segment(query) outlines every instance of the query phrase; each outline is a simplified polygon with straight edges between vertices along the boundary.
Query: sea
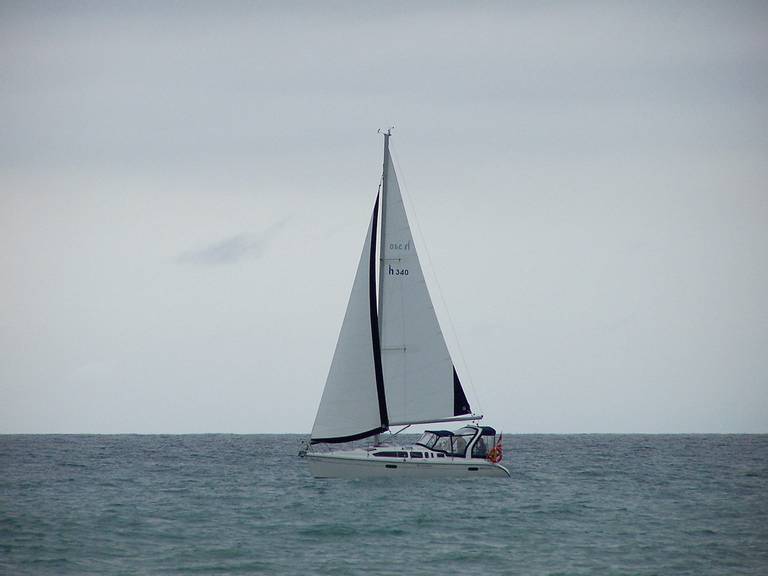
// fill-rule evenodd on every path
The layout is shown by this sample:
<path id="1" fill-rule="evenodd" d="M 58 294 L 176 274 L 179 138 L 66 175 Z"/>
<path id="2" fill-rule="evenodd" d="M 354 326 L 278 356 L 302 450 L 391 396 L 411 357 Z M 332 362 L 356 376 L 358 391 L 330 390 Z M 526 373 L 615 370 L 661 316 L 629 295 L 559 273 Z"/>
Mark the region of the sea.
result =
<path id="1" fill-rule="evenodd" d="M 510 479 L 422 480 L 347 480 L 313 479 L 298 452 L 306 435 L 0 435 L 0 575 L 274 574 L 279 575 L 453 575 L 768 575 L 768 435 L 504 435 L 504 463 L 512 471 Z"/>

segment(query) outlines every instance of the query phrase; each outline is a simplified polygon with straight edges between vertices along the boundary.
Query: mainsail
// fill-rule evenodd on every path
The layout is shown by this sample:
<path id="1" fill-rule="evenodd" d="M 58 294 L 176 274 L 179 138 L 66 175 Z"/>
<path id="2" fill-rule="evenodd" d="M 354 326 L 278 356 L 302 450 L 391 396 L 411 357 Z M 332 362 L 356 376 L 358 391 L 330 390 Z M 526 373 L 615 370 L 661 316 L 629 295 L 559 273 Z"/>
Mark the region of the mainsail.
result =
<path id="1" fill-rule="evenodd" d="M 377 197 L 338 341 L 311 435 L 311 442 L 345 442 L 363 438 L 385 431 L 390 426 L 450 420 L 472 413 L 453 364 L 431 301 L 416 250 L 389 150 L 389 132 L 385 137 L 379 265 L 378 312 L 376 293 L 376 242 L 379 201 Z"/>
<path id="2" fill-rule="evenodd" d="M 389 136 L 385 135 L 383 224 L 381 234 L 379 308 L 382 362 L 389 420 L 391 425 L 424 422 L 433 422 L 470 413 L 470 408 L 455 370 L 428 291 L 409 224 L 388 145 Z"/>

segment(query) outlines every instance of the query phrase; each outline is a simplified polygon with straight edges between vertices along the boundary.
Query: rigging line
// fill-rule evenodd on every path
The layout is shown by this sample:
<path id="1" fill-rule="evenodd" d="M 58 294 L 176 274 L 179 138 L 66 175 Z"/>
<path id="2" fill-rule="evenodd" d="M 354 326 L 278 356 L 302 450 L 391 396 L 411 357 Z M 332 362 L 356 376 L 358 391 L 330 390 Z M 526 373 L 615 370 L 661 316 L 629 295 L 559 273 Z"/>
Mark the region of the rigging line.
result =
<path id="1" fill-rule="evenodd" d="M 471 374 L 467 363 L 448 307 L 438 280 L 427 244 L 421 230 L 420 224 L 414 204 L 408 191 L 405 175 L 396 155 L 390 147 L 390 154 L 395 164 L 401 189 L 406 194 L 401 194 L 408 205 L 418 234 L 421 245 L 424 250 L 430 270 L 430 274 L 432 278 L 451 330 L 459 356 L 463 365 L 464 371 L 467 377 L 480 414 L 485 414 L 480 399 L 474 386 L 474 380 Z M 472 412 L 478 412 L 476 409 Z"/>
<path id="2" fill-rule="evenodd" d="M 393 437 L 399 434 L 405 430 L 411 427 L 411 424 L 407 424 L 409 425 L 406 425 L 395 433 L 391 433 L 391 430 L 390 432 L 392 437 Z"/>

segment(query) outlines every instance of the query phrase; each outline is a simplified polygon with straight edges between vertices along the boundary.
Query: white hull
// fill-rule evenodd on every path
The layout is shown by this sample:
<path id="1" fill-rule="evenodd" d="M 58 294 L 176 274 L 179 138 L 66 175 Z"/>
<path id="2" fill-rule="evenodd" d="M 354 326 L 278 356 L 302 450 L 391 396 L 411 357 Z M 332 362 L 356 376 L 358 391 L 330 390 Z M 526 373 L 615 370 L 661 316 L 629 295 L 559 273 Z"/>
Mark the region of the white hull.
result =
<path id="1" fill-rule="evenodd" d="M 423 461 L 414 461 L 410 459 L 390 458 L 375 458 L 367 454 L 345 453 L 327 454 L 307 453 L 305 457 L 313 476 L 320 478 L 347 478 L 351 479 L 368 478 L 447 478 L 510 477 L 509 471 L 505 467 L 481 459 L 449 458 L 431 459 Z"/>

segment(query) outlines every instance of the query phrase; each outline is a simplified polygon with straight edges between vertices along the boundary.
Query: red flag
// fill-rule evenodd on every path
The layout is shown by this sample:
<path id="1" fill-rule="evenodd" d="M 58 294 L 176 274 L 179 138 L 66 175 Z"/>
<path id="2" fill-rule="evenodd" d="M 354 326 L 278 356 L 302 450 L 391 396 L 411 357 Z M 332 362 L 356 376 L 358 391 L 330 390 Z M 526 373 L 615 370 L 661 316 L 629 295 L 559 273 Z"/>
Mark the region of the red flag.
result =
<path id="1" fill-rule="evenodd" d="M 499 435 L 499 439 L 495 446 L 491 449 L 486 459 L 492 463 L 496 463 L 500 462 L 503 458 L 503 433 Z"/>

